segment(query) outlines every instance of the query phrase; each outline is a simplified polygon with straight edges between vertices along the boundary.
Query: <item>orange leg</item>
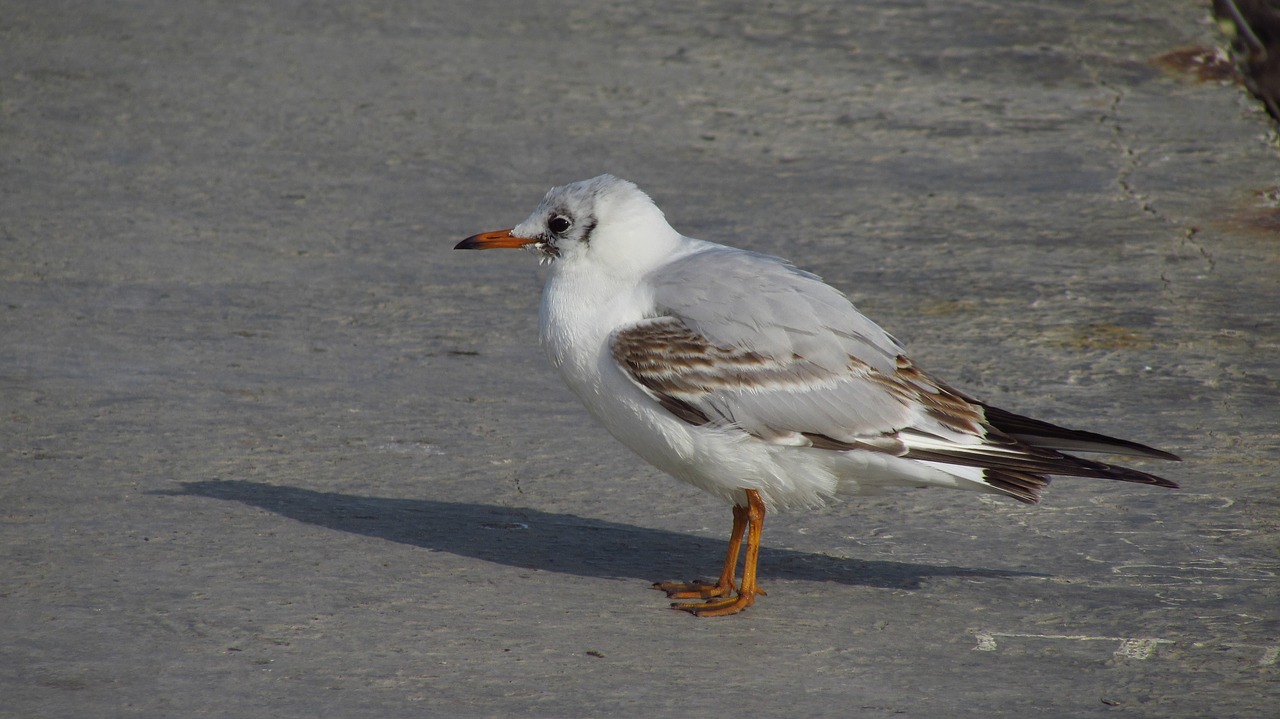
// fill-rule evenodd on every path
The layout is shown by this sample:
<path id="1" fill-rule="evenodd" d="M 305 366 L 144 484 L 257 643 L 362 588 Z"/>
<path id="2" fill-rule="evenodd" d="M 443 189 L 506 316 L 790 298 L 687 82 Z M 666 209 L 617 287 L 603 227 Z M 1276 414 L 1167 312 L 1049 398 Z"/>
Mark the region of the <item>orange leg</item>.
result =
<path id="1" fill-rule="evenodd" d="M 679 603 L 673 603 L 672 607 L 701 617 L 720 616 L 735 614 L 742 611 L 753 604 L 757 594 L 765 594 L 757 585 L 757 570 L 761 536 L 766 509 L 763 501 L 756 490 L 747 490 L 748 506 L 734 508 L 734 533 L 731 539 L 724 569 L 719 583 L 715 585 L 684 585 L 687 589 L 669 592 L 669 597 L 682 598 L 725 597 L 714 601 Z M 735 571 L 743 535 L 744 524 L 746 532 L 746 552 L 741 586 L 733 597 Z M 705 587 L 718 593 L 701 594 L 699 587 Z"/>
<path id="2" fill-rule="evenodd" d="M 732 509 L 733 515 L 733 526 L 724 564 L 719 580 L 713 584 L 700 579 L 689 583 L 655 583 L 653 588 L 665 591 L 671 599 L 705 599 L 731 596 L 738 589 L 735 580 L 737 564 L 741 546 L 748 524 L 747 508 L 735 505 Z"/>

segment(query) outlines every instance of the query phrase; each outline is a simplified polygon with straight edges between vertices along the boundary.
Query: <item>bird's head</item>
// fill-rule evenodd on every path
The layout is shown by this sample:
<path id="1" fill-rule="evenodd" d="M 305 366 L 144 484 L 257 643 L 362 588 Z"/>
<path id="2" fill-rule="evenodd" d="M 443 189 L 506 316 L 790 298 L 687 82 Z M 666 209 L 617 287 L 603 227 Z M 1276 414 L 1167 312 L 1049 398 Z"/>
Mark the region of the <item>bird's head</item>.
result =
<path id="1" fill-rule="evenodd" d="M 630 182 L 610 175 L 603 175 L 590 179 L 552 188 L 532 214 L 523 222 L 513 228 L 474 235 L 457 244 L 454 249 L 529 248 L 538 253 L 542 261 L 570 263 L 589 261 L 622 269 L 646 270 L 668 256 L 679 235 L 667 223 L 662 213 L 647 195 Z"/>

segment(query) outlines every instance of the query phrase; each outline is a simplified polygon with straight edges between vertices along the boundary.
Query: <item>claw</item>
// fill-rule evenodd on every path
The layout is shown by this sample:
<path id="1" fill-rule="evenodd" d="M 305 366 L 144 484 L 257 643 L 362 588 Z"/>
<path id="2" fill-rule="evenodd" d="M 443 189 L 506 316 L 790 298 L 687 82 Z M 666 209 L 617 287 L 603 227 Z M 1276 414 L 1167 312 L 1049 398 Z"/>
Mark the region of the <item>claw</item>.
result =
<path id="1" fill-rule="evenodd" d="M 691 602 L 683 603 L 676 602 L 671 605 L 673 609 L 684 611 L 699 617 L 727 616 L 741 612 L 754 603 L 754 594 L 745 595 L 740 593 L 735 596 L 717 601 L 709 601 L 702 603 Z"/>
<path id="2" fill-rule="evenodd" d="M 724 585 L 720 583 L 714 583 L 704 580 L 695 580 L 689 583 L 654 583 L 653 588 L 664 591 L 670 599 L 706 599 L 730 596 L 736 592 L 737 588 L 734 584 Z"/>

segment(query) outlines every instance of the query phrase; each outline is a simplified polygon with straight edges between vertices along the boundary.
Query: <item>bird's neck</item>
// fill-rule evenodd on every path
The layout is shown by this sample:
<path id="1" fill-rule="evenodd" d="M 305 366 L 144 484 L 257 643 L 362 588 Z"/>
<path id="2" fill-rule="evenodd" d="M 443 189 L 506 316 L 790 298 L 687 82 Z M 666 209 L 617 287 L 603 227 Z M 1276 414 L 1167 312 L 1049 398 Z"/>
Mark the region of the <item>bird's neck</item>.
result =
<path id="1" fill-rule="evenodd" d="M 588 267 L 563 266 L 551 273 L 544 288 L 540 314 L 540 337 L 551 361 L 572 385 L 574 376 L 580 381 L 595 382 L 598 378 L 601 355 L 608 352 L 608 338 L 613 329 L 639 321 L 645 317 L 652 304 L 652 298 L 640 283 L 619 282 L 617 278 L 604 276 Z M 587 388 L 574 387 L 575 391 L 583 391 Z"/>

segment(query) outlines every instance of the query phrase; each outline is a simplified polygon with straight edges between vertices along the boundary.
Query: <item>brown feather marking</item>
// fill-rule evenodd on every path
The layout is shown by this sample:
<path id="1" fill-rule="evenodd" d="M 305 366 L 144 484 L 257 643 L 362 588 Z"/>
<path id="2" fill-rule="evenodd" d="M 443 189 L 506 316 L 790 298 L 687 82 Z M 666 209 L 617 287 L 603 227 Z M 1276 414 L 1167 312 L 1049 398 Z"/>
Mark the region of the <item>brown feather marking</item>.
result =
<path id="1" fill-rule="evenodd" d="M 740 390 L 748 387 L 803 383 L 826 377 L 827 373 L 795 354 L 785 363 L 743 348 L 729 348 L 713 345 L 675 318 L 665 321 L 647 323 L 615 334 L 611 349 L 614 359 L 627 369 L 634 379 L 654 393 L 662 405 L 686 422 L 701 425 L 713 421 L 688 401 L 718 390 Z M 881 386 L 904 405 L 921 404 L 927 414 L 951 430 L 980 436 L 986 428 L 979 407 L 960 394 L 916 368 L 907 357 L 898 356 L 896 373 L 886 376 L 855 356 L 848 356 L 847 370 Z M 893 431 L 878 438 L 850 442 L 814 433 L 804 433 L 814 447 L 836 451 L 861 449 L 886 452 L 898 456 L 906 455 L 906 446 Z M 1015 443 L 993 431 L 996 441 Z"/>
<path id="2" fill-rule="evenodd" d="M 1050 478 L 1025 472 L 994 469 L 986 469 L 983 474 L 986 484 L 1013 498 L 1028 504 L 1036 504 L 1040 498 L 1040 491 L 1049 485 Z"/>
<path id="3" fill-rule="evenodd" d="M 613 357 L 641 384 L 659 395 L 675 396 L 682 394 L 695 396 L 722 389 L 740 389 L 748 387 L 810 380 L 819 376 L 819 368 L 810 366 L 797 356 L 790 365 L 745 349 L 720 347 L 710 343 L 673 318 L 670 322 L 646 324 L 615 334 L 611 349 Z"/>
<path id="4" fill-rule="evenodd" d="M 836 451 L 865 450 L 881 452 L 898 456 L 905 456 L 907 452 L 906 444 L 897 438 L 896 433 L 892 435 L 887 434 L 876 440 L 858 441 L 844 441 L 835 439 L 828 436 L 816 433 L 802 432 L 801 435 L 808 439 L 814 448 Z"/>
<path id="5" fill-rule="evenodd" d="M 896 372 L 891 376 L 872 370 L 868 373 L 867 378 L 880 384 L 907 403 L 918 403 L 924 407 L 927 414 L 947 428 L 966 434 L 981 435 L 986 427 L 980 406 L 958 392 L 914 366 L 909 358 L 899 355 L 896 359 Z"/>

